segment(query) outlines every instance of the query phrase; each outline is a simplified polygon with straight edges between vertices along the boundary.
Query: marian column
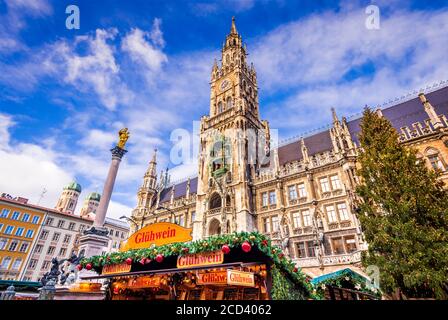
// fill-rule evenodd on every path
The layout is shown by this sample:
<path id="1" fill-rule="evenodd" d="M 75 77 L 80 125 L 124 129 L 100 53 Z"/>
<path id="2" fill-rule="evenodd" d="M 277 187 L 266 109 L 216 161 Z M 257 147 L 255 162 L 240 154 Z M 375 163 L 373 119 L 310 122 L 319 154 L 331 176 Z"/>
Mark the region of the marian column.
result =
<path id="1" fill-rule="evenodd" d="M 124 149 L 129 136 L 128 128 L 124 128 L 119 131 L 119 143 L 111 150 L 112 156 L 112 160 L 103 190 L 100 202 L 96 212 L 95 219 L 92 227 L 86 230 L 79 240 L 80 244 L 79 252 L 85 257 L 89 257 L 102 254 L 108 246 L 109 237 L 107 229 L 103 227 L 105 220 L 108 207 L 111 197 L 120 162 L 127 150 Z"/>

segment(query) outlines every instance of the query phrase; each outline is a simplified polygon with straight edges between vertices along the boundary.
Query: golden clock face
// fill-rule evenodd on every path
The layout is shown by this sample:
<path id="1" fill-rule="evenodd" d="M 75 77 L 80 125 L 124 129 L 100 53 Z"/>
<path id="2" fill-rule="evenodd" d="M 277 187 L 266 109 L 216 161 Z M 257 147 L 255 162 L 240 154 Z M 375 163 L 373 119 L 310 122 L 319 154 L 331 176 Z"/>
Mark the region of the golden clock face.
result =
<path id="1" fill-rule="evenodd" d="M 229 80 L 225 79 L 221 84 L 220 88 L 221 90 L 222 91 L 223 91 L 227 88 L 229 84 Z"/>

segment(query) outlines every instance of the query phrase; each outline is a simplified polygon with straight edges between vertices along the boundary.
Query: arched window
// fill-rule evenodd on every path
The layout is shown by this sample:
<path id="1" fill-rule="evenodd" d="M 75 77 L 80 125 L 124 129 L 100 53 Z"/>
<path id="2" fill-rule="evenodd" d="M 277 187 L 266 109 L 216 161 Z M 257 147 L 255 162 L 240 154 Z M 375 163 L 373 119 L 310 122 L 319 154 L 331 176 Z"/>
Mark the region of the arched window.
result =
<path id="1" fill-rule="evenodd" d="M 226 63 L 229 63 L 230 59 L 229 55 L 227 53 L 226 58 Z"/>
<path id="2" fill-rule="evenodd" d="M 210 200 L 209 209 L 221 208 L 221 198 L 219 194 L 218 193 L 214 193 L 216 194 L 213 194 Z"/>
<path id="3" fill-rule="evenodd" d="M 217 219 L 214 219 L 210 222 L 209 227 L 209 235 L 217 235 L 221 234 L 221 228 L 220 223 Z"/>
<path id="4" fill-rule="evenodd" d="M 434 170 L 438 170 L 445 171 L 445 165 L 439 151 L 436 149 L 431 147 L 427 149 L 426 150 L 426 155 L 431 165 Z"/>
<path id="5" fill-rule="evenodd" d="M 231 206 L 231 199 L 230 195 L 227 195 L 226 200 L 226 205 L 227 207 Z"/>
<path id="6" fill-rule="evenodd" d="M 227 220 L 227 225 L 226 223 L 227 227 L 227 233 L 231 233 L 231 229 L 230 222 L 231 221 Z"/>
<path id="7" fill-rule="evenodd" d="M 221 113 L 223 110 L 223 105 L 221 101 L 218 103 L 218 113 Z"/>
<path id="8" fill-rule="evenodd" d="M 227 105 L 226 109 L 230 109 L 232 106 L 232 99 L 233 98 L 229 97 L 227 99 Z"/>

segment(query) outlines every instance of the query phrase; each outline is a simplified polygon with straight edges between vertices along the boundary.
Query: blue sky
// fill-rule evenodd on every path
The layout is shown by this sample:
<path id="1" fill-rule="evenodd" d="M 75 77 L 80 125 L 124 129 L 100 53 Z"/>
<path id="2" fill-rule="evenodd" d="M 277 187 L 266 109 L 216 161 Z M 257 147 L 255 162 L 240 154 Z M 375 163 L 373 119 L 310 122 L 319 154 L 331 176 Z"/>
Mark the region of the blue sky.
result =
<path id="1" fill-rule="evenodd" d="M 0 191 L 29 198 L 36 203 L 43 188 L 48 190 L 40 204 L 54 206 L 63 186 L 73 179 L 77 179 L 83 187 L 82 200 L 89 192 L 102 190 L 110 159 L 109 149 L 115 141 L 118 129 L 125 126 L 131 131 L 127 154 L 120 169 L 109 213 L 115 217 L 129 213 L 136 201 L 136 192 L 155 146 L 159 149 L 159 169 L 170 167 L 173 180 L 193 175 L 196 171 L 196 161 L 175 165 L 168 160 L 173 144 L 169 136 L 177 127 L 192 131 L 193 122 L 208 112 L 210 72 L 214 58 L 219 59 L 221 45 L 230 28 L 231 17 L 235 15 L 238 30 L 247 44 L 250 61 L 254 62 L 258 75 L 261 115 L 283 139 L 324 126 L 330 122 L 330 108 L 334 107 L 339 115 L 349 116 L 360 112 L 365 104 L 374 106 L 448 78 L 448 4 L 444 1 L 288 1 L 284 0 L 160 1 L 90 1 L 0 0 Z M 380 9 L 380 30 L 369 30 L 365 27 L 366 7 L 375 3 Z M 75 3 L 80 9 L 80 30 L 67 30 L 65 7 Z"/>

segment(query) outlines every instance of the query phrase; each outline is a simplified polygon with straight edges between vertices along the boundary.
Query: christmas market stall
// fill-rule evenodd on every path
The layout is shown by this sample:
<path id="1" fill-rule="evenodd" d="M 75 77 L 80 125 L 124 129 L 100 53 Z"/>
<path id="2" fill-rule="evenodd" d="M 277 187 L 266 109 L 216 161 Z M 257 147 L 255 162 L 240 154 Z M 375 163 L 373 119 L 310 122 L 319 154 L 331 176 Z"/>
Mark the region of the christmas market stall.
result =
<path id="1" fill-rule="evenodd" d="M 105 299 L 114 300 L 230 300 L 313 299 L 313 288 L 308 278 L 283 254 L 281 249 L 271 245 L 271 241 L 262 234 L 241 232 L 232 234 L 212 236 L 204 240 L 168 243 L 158 246 L 153 243 L 147 247 L 106 254 L 83 259 L 78 267 L 96 271 L 98 276 L 83 277 L 83 280 L 110 279 Z M 182 228 L 172 224 L 164 223 L 167 233 L 161 233 L 166 236 L 174 229 Z M 146 230 L 143 236 L 133 237 L 139 242 L 138 237 L 148 238 L 150 242 L 156 233 Z"/>
<path id="2" fill-rule="evenodd" d="M 320 299 L 333 300 L 376 300 L 381 299 L 381 293 L 368 278 L 348 268 L 322 275 L 311 280 L 312 285 L 315 287 L 316 294 Z"/>

